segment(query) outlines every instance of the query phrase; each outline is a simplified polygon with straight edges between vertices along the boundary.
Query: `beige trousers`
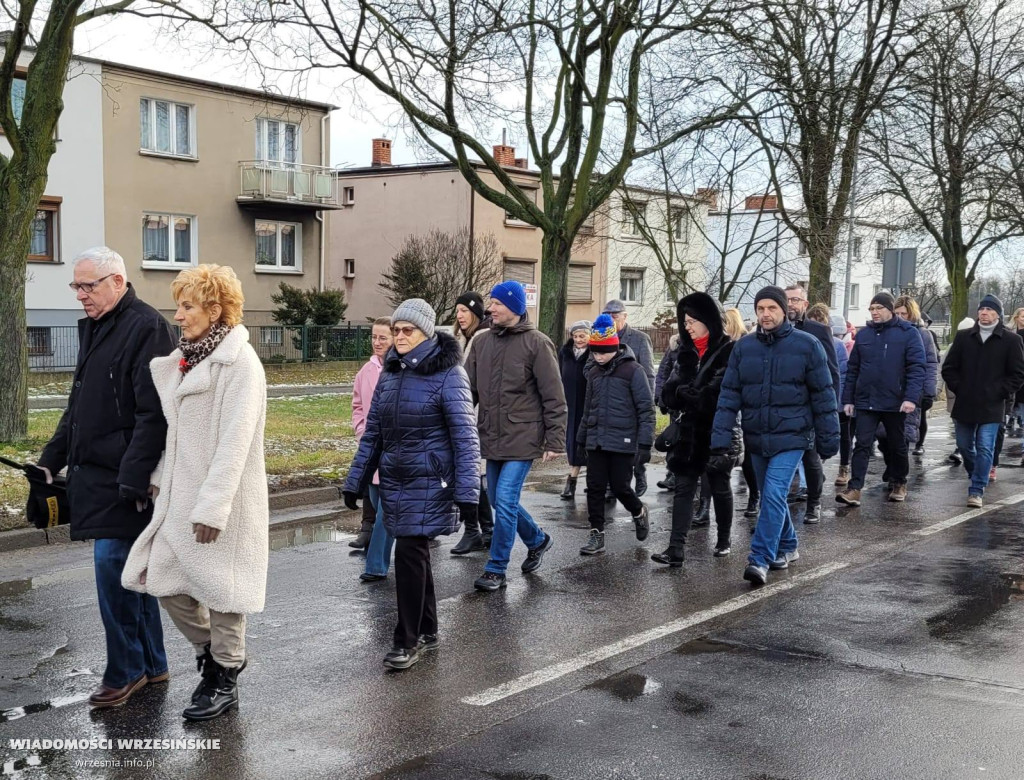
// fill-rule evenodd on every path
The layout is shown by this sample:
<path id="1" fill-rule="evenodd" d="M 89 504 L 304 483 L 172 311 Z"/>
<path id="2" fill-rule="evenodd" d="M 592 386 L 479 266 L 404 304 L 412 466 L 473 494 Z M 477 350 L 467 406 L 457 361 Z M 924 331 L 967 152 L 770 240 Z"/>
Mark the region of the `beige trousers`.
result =
<path id="1" fill-rule="evenodd" d="M 220 612 L 209 610 L 190 596 L 182 595 L 160 597 L 159 601 L 181 633 L 193 644 L 197 657 L 203 655 L 206 645 L 210 645 L 211 654 L 218 664 L 226 668 L 240 668 L 245 660 L 245 635 L 246 615 Z"/>

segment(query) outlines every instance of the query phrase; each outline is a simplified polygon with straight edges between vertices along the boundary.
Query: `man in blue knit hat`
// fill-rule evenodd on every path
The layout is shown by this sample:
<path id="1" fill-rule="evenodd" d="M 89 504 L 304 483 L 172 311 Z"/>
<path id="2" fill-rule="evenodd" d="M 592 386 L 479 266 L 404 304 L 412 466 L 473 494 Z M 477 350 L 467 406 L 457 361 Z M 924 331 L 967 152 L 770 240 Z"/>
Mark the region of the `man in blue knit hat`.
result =
<path id="1" fill-rule="evenodd" d="M 517 534 L 529 549 L 521 570 L 526 573 L 536 570 L 553 542 L 519 503 L 521 490 L 534 460 L 542 456 L 546 462 L 564 454 L 567 410 L 554 344 L 527 319 L 525 290 L 519 282 L 505 281 L 491 289 L 489 308 L 493 327 L 476 336 L 465 366 L 478 409 L 478 425 L 481 443 L 481 455 L 485 459 L 488 493 L 494 512 L 494 525 L 489 559 L 483 574 L 473 584 L 480 591 L 493 591 L 506 586 L 506 572 Z"/>

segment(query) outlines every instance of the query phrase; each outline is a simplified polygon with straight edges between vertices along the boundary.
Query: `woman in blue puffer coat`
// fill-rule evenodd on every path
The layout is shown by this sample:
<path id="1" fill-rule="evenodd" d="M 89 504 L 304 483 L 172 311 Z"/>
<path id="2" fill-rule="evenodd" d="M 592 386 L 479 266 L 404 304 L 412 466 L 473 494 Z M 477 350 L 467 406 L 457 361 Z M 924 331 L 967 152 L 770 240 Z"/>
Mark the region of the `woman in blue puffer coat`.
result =
<path id="1" fill-rule="evenodd" d="M 384 658 L 385 667 L 402 670 L 417 663 L 422 653 L 438 646 L 436 606 L 428 542 L 436 536 L 452 534 L 457 528 L 456 504 L 463 519 L 476 516 L 480 485 L 478 470 L 480 447 L 468 376 L 462 367 L 461 350 L 452 336 L 435 330 L 436 314 L 422 298 L 404 301 L 391 316 L 394 344 L 385 357 L 383 371 L 374 392 L 364 433 L 344 486 L 345 504 L 353 509 L 375 472 L 380 472 L 379 492 L 385 528 L 396 540 L 394 567 L 399 615 L 392 650 Z"/>

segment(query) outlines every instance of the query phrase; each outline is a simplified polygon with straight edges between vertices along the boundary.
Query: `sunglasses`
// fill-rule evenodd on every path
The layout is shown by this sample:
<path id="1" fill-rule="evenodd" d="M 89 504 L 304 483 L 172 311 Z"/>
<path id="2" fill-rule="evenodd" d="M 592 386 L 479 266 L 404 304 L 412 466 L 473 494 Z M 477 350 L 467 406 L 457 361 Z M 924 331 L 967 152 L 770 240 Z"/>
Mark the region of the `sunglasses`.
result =
<path id="1" fill-rule="evenodd" d="M 403 335 L 409 337 L 418 329 L 414 326 L 408 326 L 398 327 L 392 326 L 392 332 L 394 336 Z"/>

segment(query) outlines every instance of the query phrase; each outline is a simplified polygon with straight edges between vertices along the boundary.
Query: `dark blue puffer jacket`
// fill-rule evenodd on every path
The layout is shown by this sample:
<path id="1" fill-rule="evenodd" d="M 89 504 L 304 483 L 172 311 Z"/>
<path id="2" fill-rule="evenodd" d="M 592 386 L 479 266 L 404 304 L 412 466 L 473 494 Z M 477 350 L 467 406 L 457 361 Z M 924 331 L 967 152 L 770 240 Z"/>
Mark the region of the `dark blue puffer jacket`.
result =
<path id="1" fill-rule="evenodd" d="M 343 488 L 362 496 L 375 471 L 379 471 L 384 526 L 395 537 L 432 537 L 454 533 L 458 524 L 453 502 L 478 503 L 480 483 L 478 468 L 480 450 L 476 421 L 468 378 L 461 364 L 461 351 L 452 336 L 438 331 L 436 337 L 421 344 L 402 357 L 392 348 L 385 357 L 384 368 L 373 394 L 365 431 Z"/>
<path id="2" fill-rule="evenodd" d="M 835 455 L 839 447 L 839 424 L 832 379 L 824 349 L 815 337 L 797 330 L 787 321 L 770 333 L 758 332 L 740 339 L 734 346 L 723 381 L 713 427 L 711 445 L 713 450 L 725 451 L 730 447 L 736 416 L 740 411 L 746 449 L 753 454 L 770 457 L 785 451 L 815 449 L 823 459 Z"/>
<path id="3" fill-rule="evenodd" d="M 586 372 L 587 384 L 583 415 L 576 436 L 576 444 L 588 450 L 599 449 L 610 452 L 636 454 L 639 446 L 650 449 L 653 445 L 656 420 L 651 389 L 644 369 L 636 360 L 631 348 L 621 344 L 618 353 L 605 365 L 598 364 L 591 355 Z"/>
<path id="4" fill-rule="evenodd" d="M 915 326 L 895 316 L 885 323 L 869 323 L 858 332 L 848 365 L 846 381 L 843 390 L 843 404 L 853 404 L 855 408 L 880 412 L 897 412 L 904 401 L 920 404 L 924 390 L 926 370 L 926 359 L 922 338 Z"/>

